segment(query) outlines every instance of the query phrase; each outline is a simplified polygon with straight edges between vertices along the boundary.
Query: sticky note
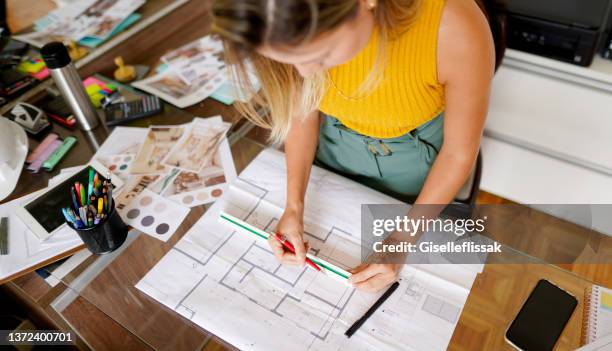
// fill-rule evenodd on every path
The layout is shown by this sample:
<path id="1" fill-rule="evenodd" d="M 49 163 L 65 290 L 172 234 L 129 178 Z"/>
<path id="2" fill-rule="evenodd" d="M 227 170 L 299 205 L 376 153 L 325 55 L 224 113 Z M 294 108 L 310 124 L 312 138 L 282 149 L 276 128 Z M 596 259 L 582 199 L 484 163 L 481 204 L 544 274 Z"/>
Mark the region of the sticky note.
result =
<path id="1" fill-rule="evenodd" d="M 110 90 L 110 93 L 117 91 L 117 87 L 113 84 L 109 83 L 108 82 L 105 86 L 106 89 Z"/>
<path id="2" fill-rule="evenodd" d="M 83 81 L 84 86 L 87 87 L 88 87 L 92 85 L 97 85 L 98 87 L 98 88 L 105 85 L 102 81 L 94 77 L 89 77 L 84 80 Z"/>
<path id="3" fill-rule="evenodd" d="M 45 62 L 40 59 L 36 58 L 32 59 L 21 62 L 17 67 L 17 71 L 18 70 L 23 73 L 34 74 L 39 72 L 45 68 L 46 68 Z"/>
<path id="4" fill-rule="evenodd" d="M 104 99 L 104 95 L 103 95 L 99 93 L 94 93 L 96 94 L 90 95 L 90 98 L 94 106 L 94 107 L 99 108 L 102 106 L 102 100 Z"/>
<path id="5" fill-rule="evenodd" d="M 101 87 L 97 84 L 94 83 L 86 87 L 86 91 L 89 96 L 92 96 L 99 93 L 101 89 Z"/>
<path id="6" fill-rule="evenodd" d="M 45 79 L 49 76 L 49 71 L 47 67 L 44 68 L 44 69 L 39 72 L 30 75 L 40 81 L 41 81 Z"/>

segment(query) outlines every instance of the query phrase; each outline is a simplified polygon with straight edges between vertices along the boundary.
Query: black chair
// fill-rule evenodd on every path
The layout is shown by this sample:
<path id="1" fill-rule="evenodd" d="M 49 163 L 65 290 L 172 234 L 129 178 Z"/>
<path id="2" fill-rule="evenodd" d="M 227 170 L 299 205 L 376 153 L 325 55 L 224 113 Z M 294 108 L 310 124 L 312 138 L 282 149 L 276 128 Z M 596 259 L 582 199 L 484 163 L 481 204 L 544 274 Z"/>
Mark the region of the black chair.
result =
<path id="1" fill-rule="evenodd" d="M 0 32 L 1 30 L 0 36 L 8 36 L 11 34 L 8 26 L 7 17 L 7 7 L 6 0 L 0 0 Z"/>

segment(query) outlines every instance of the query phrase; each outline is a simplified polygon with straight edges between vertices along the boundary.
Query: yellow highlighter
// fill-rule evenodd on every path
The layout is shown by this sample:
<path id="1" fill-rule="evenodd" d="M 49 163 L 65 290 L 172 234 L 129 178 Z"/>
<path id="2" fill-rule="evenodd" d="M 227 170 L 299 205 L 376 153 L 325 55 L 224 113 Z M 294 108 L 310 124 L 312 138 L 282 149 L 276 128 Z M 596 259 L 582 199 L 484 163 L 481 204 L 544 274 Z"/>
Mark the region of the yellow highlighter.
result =
<path id="1" fill-rule="evenodd" d="M 101 218 L 102 215 L 103 207 L 103 200 L 104 199 L 100 198 L 98 200 L 98 214 Z"/>

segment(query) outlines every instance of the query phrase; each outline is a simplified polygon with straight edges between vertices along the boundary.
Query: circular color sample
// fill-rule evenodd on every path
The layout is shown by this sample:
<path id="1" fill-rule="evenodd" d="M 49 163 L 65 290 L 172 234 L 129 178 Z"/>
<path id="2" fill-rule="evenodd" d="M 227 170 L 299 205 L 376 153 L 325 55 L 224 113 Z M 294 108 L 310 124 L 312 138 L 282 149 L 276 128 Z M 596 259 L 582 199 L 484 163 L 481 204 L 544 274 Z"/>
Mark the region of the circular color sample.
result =
<path id="1" fill-rule="evenodd" d="M 131 161 L 132 157 L 130 156 L 126 156 L 123 161 L 126 162 L 127 162 Z"/>
<path id="2" fill-rule="evenodd" d="M 216 189 L 211 192 L 211 193 L 213 197 L 217 197 L 221 196 L 223 192 L 222 191 L 221 189 Z"/>
<path id="3" fill-rule="evenodd" d="M 140 203 L 141 206 L 147 206 L 151 204 L 153 200 L 152 199 L 150 196 L 143 196 L 145 197 L 141 198 Z"/>
<path id="4" fill-rule="evenodd" d="M 115 171 L 117 167 L 117 165 L 113 164 L 109 166 L 109 170 L 111 171 Z"/>
<path id="5" fill-rule="evenodd" d="M 198 194 L 197 197 L 198 200 L 202 201 L 206 200 L 209 196 L 207 192 L 202 192 Z"/>
<path id="6" fill-rule="evenodd" d="M 164 203 L 159 203 L 155 205 L 154 210 L 156 212 L 163 212 L 167 207 L 168 206 Z"/>
<path id="7" fill-rule="evenodd" d="M 162 223 L 156 227 L 156 233 L 162 235 L 167 233 L 169 229 L 169 225 L 165 223 Z"/>
<path id="8" fill-rule="evenodd" d="M 123 170 L 127 169 L 128 166 L 125 164 L 123 164 L 118 168 L 123 171 Z"/>
<path id="9" fill-rule="evenodd" d="M 133 219 L 138 217 L 140 214 L 140 210 L 135 208 L 128 211 L 127 216 L 129 219 Z"/>
<path id="10" fill-rule="evenodd" d="M 194 197 L 192 195 L 189 195 L 185 196 L 182 200 L 183 203 L 185 204 L 189 204 L 193 202 L 194 201 Z"/>
<path id="11" fill-rule="evenodd" d="M 154 217 L 150 216 L 146 216 L 141 220 L 141 224 L 146 227 L 152 225 L 155 220 Z"/>

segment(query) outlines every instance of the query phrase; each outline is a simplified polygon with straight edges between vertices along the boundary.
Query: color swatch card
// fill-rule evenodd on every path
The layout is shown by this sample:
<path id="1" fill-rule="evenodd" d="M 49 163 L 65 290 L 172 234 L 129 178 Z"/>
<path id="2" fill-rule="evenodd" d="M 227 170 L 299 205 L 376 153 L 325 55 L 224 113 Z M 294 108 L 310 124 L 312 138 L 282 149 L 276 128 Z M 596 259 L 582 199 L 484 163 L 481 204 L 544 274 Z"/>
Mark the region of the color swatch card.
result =
<path id="1" fill-rule="evenodd" d="M 130 167 L 135 155 L 131 154 L 119 154 L 117 155 L 101 156 L 98 160 L 112 172 L 125 182 L 130 174 Z"/>
<path id="2" fill-rule="evenodd" d="M 116 208 L 120 213 L 126 208 L 132 204 L 132 203 L 141 193 L 143 191 L 158 180 L 160 176 L 158 175 L 141 175 L 139 176 L 132 176 L 126 181 L 122 190 L 119 194 L 114 194 L 115 204 Z"/>
<path id="3" fill-rule="evenodd" d="M 175 70 L 169 69 L 161 73 L 139 81 L 132 83 L 132 86 L 157 96 L 169 103 L 180 108 L 185 108 L 198 103 L 212 94 L 227 81 L 225 70 L 220 70 L 215 67 L 205 67 L 199 74 L 192 84 L 187 84 L 179 74 Z"/>
<path id="4" fill-rule="evenodd" d="M 133 13 L 147 1 L 143 0 L 81 0 L 79 1 L 70 1 L 69 5 L 59 7 L 51 11 L 45 16 L 40 18 L 34 22 L 34 32 L 16 36 L 20 40 L 40 48 L 45 44 L 51 41 L 59 41 L 63 42 L 74 41 L 82 45 L 91 42 L 99 43 L 108 39 L 125 27 L 124 22 L 136 15 Z"/>
<path id="5" fill-rule="evenodd" d="M 147 128 L 116 126 L 112 132 L 98 150 L 94 156 L 94 159 L 98 159 L 103 156 L 109 156 L 123 154 L 130 154 L 134 155 L 139 151 L 148 132 Z"/>
<path id="6" fill-rule="evenodd" d="M 193 207 L 214 202 L 224 193 L 228 185 L 237 177 L 235 168 L 228 141 L 224 139 L 219 146 L 211 162 L 199 172 L 195 172 L 183 171 L 175 169 L 176 173 L 170 178 L 161 179 L 150 188 L 157 191 L 163 196 L 185 206 Z"/>
<path id="7" fill-rule="evenodd" d="M 155 238 L 165 242 L 173 235 L 189 213 L 190 209 L 175 202 L 164 198 L 145 188 L 126 208 L 120 211 L 121 216 L 127 224 Z"/>
<path id="8" fill-rule="evenodd" d="M 207 173 L 180 172 L 173 180 L 171 184 L 166 188 L 162 194 L 164 197 L 186 206 L 193 207 L 213 202 L 222 195 L 227 185 L 225 176 L 221 170 L 215 172 L 206 174 Z"/>
<path id="9" fill-rule="evenodd" d="M 161 57 L 161 61 L 168 65 L 172 69 L 176 71 L 186 84 L 193 84 L 208 68 L 215 67 L 219 69 L 225 66 L 223 59 L 223 44 L 218 38 L 208 35 L 172 51 Z"/>
<path id="10" fill-rule="evenodd" d="M 170 151 L 181 138 L 186 128 L 182 126 L 151 126 L 148 130 L 146 137 L 142 145 L 133 162 L 130 173 L 135 174 L 165 174 L 169 169 L 161 163 Z"/>
<path id="11" fill-rule="evenodd" d="M 210 36 L 206 36 L 168 53 L 161 58 L 165 69 L 154 76 L 132 83 L 133 86 L 157 96 L 180 108 L 184 108 L 197 103 L 205 99 L 227 82 L 228 75 L 223 58 L 223 45 L 219 40 Z"/>
<path id="12" fill-rule="evenodd" d="M 220 117 L 204 118 L 195 118 L 181 138 L 168 153 L 162 163 L 168 166 L 191 172 L 200 172 L 203 168 L 211 163 L 221 141 L 225 138 L 225 134 L 232 124 L 224 123 Z"/>

